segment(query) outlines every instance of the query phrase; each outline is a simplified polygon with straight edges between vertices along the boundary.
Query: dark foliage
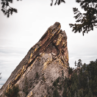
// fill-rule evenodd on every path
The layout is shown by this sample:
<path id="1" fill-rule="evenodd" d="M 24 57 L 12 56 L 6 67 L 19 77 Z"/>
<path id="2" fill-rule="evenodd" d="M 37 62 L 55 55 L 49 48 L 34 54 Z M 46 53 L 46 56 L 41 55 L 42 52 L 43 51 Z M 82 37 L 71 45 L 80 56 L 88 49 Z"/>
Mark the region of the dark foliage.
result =
<path id="1" fill-rule="evenodd" d="M 55 89 L 53 95 L 53 97 L 60 97 L 58 92 L 57 89 Z"/>
<path id="2" fill-rule="evenodd" d="M 74 18 L 76 19 L 76 23 L 74 24 L 70 24 L 69 23 L 70 27 L 72 27 L 72 30 L 74 33 L 79 32 L 79 33 L 82 32 L 84 36 L 84 33 L 88 33 L 90 31 L 94 29 L 94 27 L 97 27 L 97 0 L 76 0 L 76 2 L 80 4 L 81 8 L 86 12 L 82 13 L 78 10 L 79 9 L 75 7 L 74 9 L 73 7 L 74 14 L 75 14 Z M 17 9 L 12 7 L 10 7 L 10 3 L 14 2 L 12 1 L 14 0 L 1 0 L 1 4 L 2 6 L 1 10 L 4 14 L 5 15 L 8 17 L 13 14 L 13 12 L 17 13 Z M 65 3 L 65 0 L 56 0 L 54 3 L 54 5 L 60 5 L 61 3 Z M 53 5 L 53 1 L 55 0 L 51 0 L 51 5 L 50 3 L 51 7 Z M 19 0 L 18 0 L 16 1 L 21 1 Z"/>
<path id="3" fill-rule="evenodd" d="M 18 91 L 19 93 L 19 87 L 18 86 L 14 86 L 13 88 L 8 89 L 7 93 L 6 91 L 5 94 L 6 96 L 9 97 L 19 97 Z"/>
<path id="4" fill-rule="evenodd" d="M 67 85 L 65 83 L 64 90 L 62 96 L 65 97 L 67 97 Z"/>
<path id="5" fill-rule="evenodd" d="M 37 71 L 36 73 L 36 79 L 40 78 L 39 77 L 39 75 Z"/>
<path id="6" fill-rule="evenodd" d="M 69 67 L 69 74 L 72 74 L 73 70 L 73 69 Z"/>
<path id="7" fill-rule="evenodd" d="M 10 3 L 13 3 L 13 0 L 1 0 L 1 6 L 2 4 L 1 10 L 4 14 L 5 15 L 8 17 L 13 14 L 13 12 L 17 13 L 17 9 L 10 6 Z M 18 1 L 20 0 L 16 0 Z"/>
<path id="8" fill-rule="evenodd" d="M 90 64 L 86 65 L 85 63 L 80 69 L 80 70 L 78 69 L 74 70 L 71 76 L 71 78 L 66 78 L 64 82 L 65 82 L 64 86 L 63 97 L 71 97 L 72 94 L 72 97 L 97 97 L 97 61 L 91 61 Z"/>
<path id="9" fill-rule="evenodd" d="M 13 14 L 13 12 L 17 13 L 17 9 L 10 6 L 10 3 L 13 3 L 13 0 L 1 0 L 1 6 L 2 4 L 1 10 L 4 14 L 5 15 L 8 17 Z M 54 4 L 55 6 L 56 4 L 60 5 L 63 1 L 64 4 L 66 2 L 63 0 L 56 0 L 56 2 Z M 51 5 L 50 3 L 51 7 L 53 5 L 53 1 L 54 0 L 51 0 Z M 16 0 L 19 1 L 21 0 Z"/>
<path id="10" fill-rule="evenodd" d="M 65 1 L 63 0 L 56 0 L 56 3 L 55 1 L 54 5 L 58 4 L 59 6 L 61 3 L 65 3 Z M 53 0 L 51 0 L 51 7 L 53 4 Z"/>
<path id="11" fill-rule="evenodd" d="M 75 16 L 74 16 L 76 20 L 76 23 L 74 24 L 70 24 L 70 27 L 72 27 L 72 30 L 74 33 L 79 32 L 79 33 L 82 32 L 84 36 L 84 33 L 88 33 L 90 31 L 94 29 L 94 27 L 97 27 L 97 0 L 76 0 L 77 3 L 80 3 L 81 8 L 86 12 L 82 13 L 77 9 L 79 8 L 73 8 L 73 9 Z"/>
<path id="12" fill-rule="evenodd" d="M 59 82 L 59 78 L 58 78 L 54 81 L 53 86 L 56 87 L 57 86 Z"/>
<path id="13" fill-rule="evenodd" d="M 80 58 L 77 63 L 75 60 L 75 66 L 80 67 L 82 66 L 82 60 Z"/>
<path id="14" fill-rule="evenodd" d="M 27 76 L 25 79 L 23 92 L 27 95 L 29 93 L 28 89 L 28 85 Z"/>

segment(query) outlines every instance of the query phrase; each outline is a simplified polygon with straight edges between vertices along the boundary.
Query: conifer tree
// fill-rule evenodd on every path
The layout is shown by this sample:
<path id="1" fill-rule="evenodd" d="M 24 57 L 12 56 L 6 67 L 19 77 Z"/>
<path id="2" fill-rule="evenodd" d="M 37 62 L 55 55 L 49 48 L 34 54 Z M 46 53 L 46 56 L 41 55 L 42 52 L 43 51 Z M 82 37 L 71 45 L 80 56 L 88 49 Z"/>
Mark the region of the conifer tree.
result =
<path id="1" fill-rule="evenodd" d="M 69 90 L 68 95 L 67 97 L 71 97 L 71 92 Z"/>
<path id="2" fill-rule="evenodd" d="M 55 89 L 53 95 L 53 97 L 60 97 L 58 92 L 57 89 Z"/>
<path id="3" fill-rule="evenodd" d="M 64 92 L 63 90 L 63 95 L 61 96 L 66 97 L 67 97 L 67 85 L 65 83 Z"/>
<path id="4" fill-rule="evenodd" d="M 93 95 L 91 89 L 89 89 L 88 96 L 89 97 L 93 97 Z"/>
<path id="5" fill-rule="evenodd" d="M 75 15 L 76 23 L 74 24 L 70 24 L 70 27 L 72 27 L 72 30 L 74 33 L 79 32 L 79 33 L 82 32 L 84 36 L 84 33 L 88 33 L 90 31 L 94 29 L 94 27 L 97 27 L 97 0 L 76 0 L 76 2 L 80 4 L 81 7 L 84 11 L 84 13 L 82 13 L 77 9 L 79 8 L 74 7 L 76 8 L 73 8 L 74 13 Z"/>

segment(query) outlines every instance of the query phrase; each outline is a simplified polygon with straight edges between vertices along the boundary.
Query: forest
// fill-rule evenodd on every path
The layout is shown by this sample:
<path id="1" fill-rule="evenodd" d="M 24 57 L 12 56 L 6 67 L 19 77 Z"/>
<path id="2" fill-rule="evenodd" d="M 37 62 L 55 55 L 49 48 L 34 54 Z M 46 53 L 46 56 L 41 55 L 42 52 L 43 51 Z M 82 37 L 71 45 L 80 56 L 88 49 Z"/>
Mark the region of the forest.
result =
<path id="1" fill-rule="evenodd" d="M 81 66 L 83 67 L 77 67 L 76 69 L 70 68 L 69 69 L 69 78 L 67 78 L 63 79 L 62 84 L 60 85 L 58 85 L 59 81 L 59 79 L 56 80 L 53 85 L 56 87 L 56 88 L 53 94 L 53 97 L 60 97 L 58 91 L 59 87 L 58 89 L 59 86 L 61 90 L 62 86 L 64 89 L 62 97 L 97 97 L 97 58 L 96 61 L 92 61 L 88 64 L 85 64 L 85 63 Z"/>
<path id="2" fill-rule="evenodd" d="M 97 97 L 97 58 L 96 61 L 91 61 L 89 64 L 85 64 L 85 63 L 81 66 L 83 67 L 77 67 L 77 68 L 73 70 L 72 68 L 69 68 L 69 78 L 66 78 L 64 82 L 65 83 L 64 86 L 64 90 L 63 97 Z"/>

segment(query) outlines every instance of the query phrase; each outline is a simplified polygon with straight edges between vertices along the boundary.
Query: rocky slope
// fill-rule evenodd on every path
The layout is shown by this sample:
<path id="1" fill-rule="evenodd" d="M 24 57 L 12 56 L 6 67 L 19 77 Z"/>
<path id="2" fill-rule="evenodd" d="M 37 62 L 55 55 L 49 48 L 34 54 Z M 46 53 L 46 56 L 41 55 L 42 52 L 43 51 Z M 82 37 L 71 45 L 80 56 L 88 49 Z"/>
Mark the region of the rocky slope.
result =
<path id="1" fill-rule="evenodd" d="M 8 89 L 14 87 L 12 86 L 18 85 L 19 87 L 19 91 L 20 97 L 52 97 L 53 93 L 52 88 L 54 91 L 54 82 L 59 78 L 60 78 L 59 82 L 61 82 L 63 77 L 64 80 L 66 76 L 67 78 L 68 76 L 68 56 L 67 41 L 67 37 L 65 31 L 63 31 L 62 32 L 60 23 L 56 22 L 53 26 L 49 27 L 48 29 L 43 36 L 36 45 L 33 46 L 29 51 L 25 57 L 16 68 L 12 73 L 11 75 L 1 89 L 0 93 L 1 97 L 6 97 L 4 94 L 5 91 L 8 91 Z M 58 90 L 58 91 L 61 97 L 62 95 L 62 91 L 64 90 Z"/>

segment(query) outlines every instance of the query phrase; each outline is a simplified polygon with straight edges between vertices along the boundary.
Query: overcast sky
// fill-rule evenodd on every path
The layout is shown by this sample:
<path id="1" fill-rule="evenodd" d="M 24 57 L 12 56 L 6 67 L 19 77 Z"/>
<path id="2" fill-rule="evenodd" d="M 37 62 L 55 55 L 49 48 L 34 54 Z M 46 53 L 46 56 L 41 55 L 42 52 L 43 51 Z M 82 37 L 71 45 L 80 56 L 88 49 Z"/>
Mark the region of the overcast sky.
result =
<path id="1" fill-rule="evenodd" d="M 19 10 L 17 14 L 15 13 L 9 18 L 3 15 L 3 14 L 0 10 L 0 71 L 2 74 L 2 78 L 0 81 L 0 85 L 4 84 L 6 80 L 7 80 L 11 73 L 16 67 L 24 57 L 27 53 L 30 48 L 36 43 L 38 42 L 38 41 L 48 28 L 56 22 L 60 22 L 62 30 L 65 30 L 66 33 L 68 38 L 67 43 L 68 43 L 69 61 L 71 67 L 74 67 L 74 62 L 78 60 L 78 59 L 82 59 L 82 63 L 87 63 L 87 64 L 92 60 L 96 60 L 97 56 L 97 43 L 96 45 L 97 39 L 97 28 L 95 28 L 95 30 L 90 32 L 84 36 L 83 37 L 82 33 L 76 33 L 78 34 L 73 33 L 71 28 L 69 27 L 69 23 L 74 23 L 75 21 L 73 12 L 72 8 L 75 7 L 79 7 L 80 10 L 83 11 L 75 1 L 76 0 L 66 0 L 66 4 L 61 4 L 59 7 L 58 5 L 50 7 L 51 0 L 23 0 L 19 2 L 14 1 L 14 4 L 11 5 Z"/>

